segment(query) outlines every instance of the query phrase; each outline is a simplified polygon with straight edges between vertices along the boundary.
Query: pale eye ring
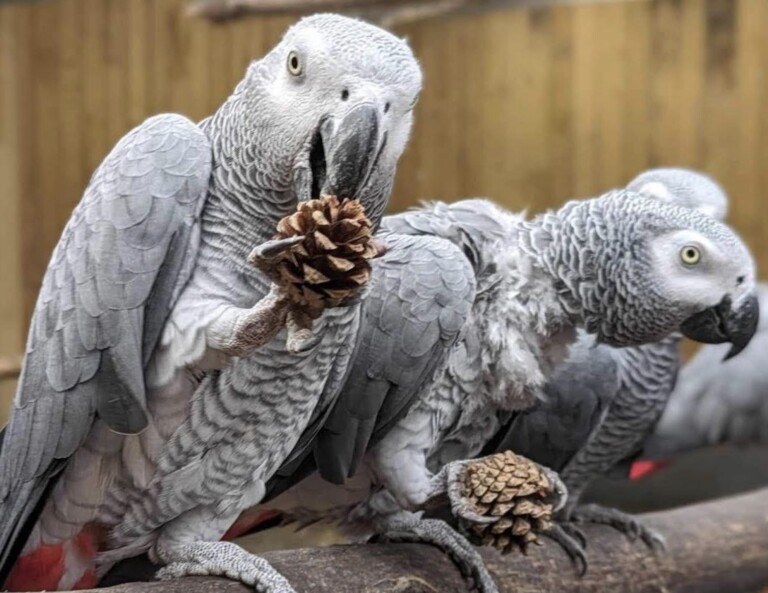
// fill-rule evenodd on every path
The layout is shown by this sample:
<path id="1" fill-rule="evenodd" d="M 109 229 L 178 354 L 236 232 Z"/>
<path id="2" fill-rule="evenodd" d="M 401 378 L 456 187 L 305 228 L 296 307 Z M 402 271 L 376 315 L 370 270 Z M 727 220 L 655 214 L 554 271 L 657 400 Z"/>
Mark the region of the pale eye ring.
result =
<path id="1" fill-rule="evenodd" d="M 698 264 L 701 259 L 701 253 L 698 247 L 691 245 L 687 245 L 682 248 L 680 252 L 680 256 L 681 260 L 685 265 L 692 266 Z"/>
<path id="2" fill-rule="evenodd" d="M 298 54 L 296 51 L 291 51 L 288 55 L 287 64 L 287 68 L 289 72 L 292 76 L 301 76 L 303 69 L 302 64 Z"/>

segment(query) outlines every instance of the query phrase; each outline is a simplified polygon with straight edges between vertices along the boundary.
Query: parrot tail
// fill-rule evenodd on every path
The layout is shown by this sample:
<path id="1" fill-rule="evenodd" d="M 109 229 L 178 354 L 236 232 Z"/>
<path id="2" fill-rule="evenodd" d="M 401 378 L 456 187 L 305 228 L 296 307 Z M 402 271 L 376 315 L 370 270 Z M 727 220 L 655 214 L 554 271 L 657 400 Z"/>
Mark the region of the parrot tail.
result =
<path id="1" fill-rule="evenodd" d="M 43 544 L 19 557 L 6 580 L 4 589 L 11 592 L 18 591 L 52 591 L 68 589 L 72 590 L 89 589 L 97 586 L 98 580 L 95 569 L 95 562 L 98 549 L 99 534 L 96 529 L 86 527 L 72 540 L 55 544 Z"/>
<path id="2" fill-rule="evenodd" d="M 223 541 L 231 541 L 238 538 L 265 530 L 280 525 L 283 520 L 283 513 L 276 510 L 254 510 L 244 511 L 236 521 L 222 537 Z"/>
<path id="3" fill-rule="evenodd" d="M 98 583 L 98 587 L 110 587 L 127 583 L 149 581 L 153 580 L 158 567 L 151 562 L 146 553 L 117 562 Z M 223 541 L 231 541 L 237 538 L 271 528 L 281 524 L 284 515 L 279 511 L 271 510 L 263 511 L 252 510 L 244 512 L 222 537 Z"/>
<path id="4" fill-rule="evenodd" d="M 665 460 L 639 460 L 632 463 L 629 473 L 630 479 L 634 480 L 642 478 L 655 473 L 665 468 L 671 464 L 671 461 Z"/>

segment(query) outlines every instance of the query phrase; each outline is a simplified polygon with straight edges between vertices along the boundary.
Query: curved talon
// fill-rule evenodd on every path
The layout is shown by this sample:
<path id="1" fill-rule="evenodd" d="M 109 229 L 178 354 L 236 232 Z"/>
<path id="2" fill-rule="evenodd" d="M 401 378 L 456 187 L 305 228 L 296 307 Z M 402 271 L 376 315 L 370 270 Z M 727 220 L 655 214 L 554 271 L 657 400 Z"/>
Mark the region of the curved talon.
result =
<path id="1" fill-rule="evenodd" d="M 584 532 L 573 524 L 568 522 L 564 523 L 559 524 L 563 531 L 573 539 L 578 541 L 582 548 L 586 549 L 588 546 L 588 541 Z"/>
<path id="2" fill-rule="evenodd" d="M 269 263 L 284 252 L 304 240 L 305 236 L 301 235 L 284 239 L 279 239 L 267 241 L 255 247 L 248 256 L 249 263 L 257 266 Z"/>
<path id="3" fill-rule="evenodd" d="M 438 519 L 424 519 L 415 514 L 391 516 L 383 520 L 382 524 L 384 528 L 377 537 L 376 541 L 396 541 L 417 543 L 425 543 L 437 546 L 447 554 L 465 578 L 470 582 L 472 589 L 484 593 L 500 593 L 486 566 L 482 557 L 471 543 L 447 524 Z"/>
<path id="4" fill-rule="evenodd" d="M 553 512 L 557 512 L 564 508 L 568 500 L 568 490 L 565 484 L 562 480 L 557 472 L 545 466 L 541 465 L 540 466 L 542 470 L 553 485 L 553 496 L 555 500 L 553 503 Z"/>
<path id="5" fill-rule="evenodd" d="M 654 530 L 645 527 L 641 525 L 641 531 L 640 536 L 642 540 L 649 548 L 655 552 L 663 552 L 667 550 L 666 540 L 664 536 Z"/>
<path id="6" fill-rule="evenodd" d="M 588 569 L 588 562 L 584 547 L 580 543 L 578 536 L 574 537 L 569 533 L 570 527 L 566 528 L 563 524 L 557 523 L 549 530 L 542 533 L 542 536 L 549 538 L 560 546 L 568 556 L 575 566 L 577 574 L 581 577 L 585 575 Z"/>
<path id="7" fill-rule="evenodd" d="M 659 533 L 645 526 L 641 520 L 619 510 L 600 506 L 595 504 L 579 506 L 573 511 L 571 518 L 574 522 L 583 523 L 592 523 L 608 525 L 624 534 L 629 540 L 634 542 L 639 538 L 649 548 L 654 551 L 662 551 L 666 549 L 664 537 Z"/>
<path id="8" fill-rule="evenodd" d="M 455 517 L 474 524 L 490 524 L 498 522 L 502 518 L 501 516 L 479 515 L 474 511 L 465 509 L 467 507 L 455 506 L 452 503 L 451 508 Z"/>

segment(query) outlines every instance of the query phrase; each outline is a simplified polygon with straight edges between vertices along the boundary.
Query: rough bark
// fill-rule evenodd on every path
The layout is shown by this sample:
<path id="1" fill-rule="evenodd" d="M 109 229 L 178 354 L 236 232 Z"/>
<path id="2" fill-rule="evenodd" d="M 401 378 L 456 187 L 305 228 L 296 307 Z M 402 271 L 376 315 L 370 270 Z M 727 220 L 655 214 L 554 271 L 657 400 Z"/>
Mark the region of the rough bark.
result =
<path id="1" fill-rule="evenodd" d="M 587 526 L 590 567 L 586 577 L 577 577 L 570 562 L 557 546 L 548 540 L 525 556 L 518 555 L 500 556 L 491 549 L 483 552 L 503 593 L 742 593 L 758 591 L 768 583 L 768 488 L 748 494 L 645 516 L 647 524 L 661 531 L 667 538 L 667 552 L 656 556 L 639 543 L 633 543 L 608 527 Z M 426 545 L 404 544 L 338 546 L 267 553 L 265 557 L 291 581 L 299 593 L 464 593 L 468 586 L 451 562 L 436 549 Z M 237 583 L 215 578 L 190 578 L 172 582 L 146 583 L 113 587 L 110 593 L 243 593 L 249 589 Z"/>

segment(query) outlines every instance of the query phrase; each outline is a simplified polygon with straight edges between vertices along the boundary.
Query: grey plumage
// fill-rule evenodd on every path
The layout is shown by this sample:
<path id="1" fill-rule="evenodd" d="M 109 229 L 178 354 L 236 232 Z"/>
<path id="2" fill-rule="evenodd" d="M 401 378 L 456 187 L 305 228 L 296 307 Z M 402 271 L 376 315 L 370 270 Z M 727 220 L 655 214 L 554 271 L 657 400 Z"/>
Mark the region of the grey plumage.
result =
<path id="1" fill-rule="evenodd" d="M 377 268 L 369 298 L 366 304 L 362 338 L 351 372 L 338 401 L 315 442 L 315 457 L 321 475 L 332 482 L 341 483 L 354 474 L 365 451 L 381 439 L 383 434 L 407 412 L 411 402 L 425 386 L 431 385 L 436 375 L 443 371 L 450 348 L 457 342 L 468 316 L 475 290 L 475 278 L 468 261 L 455 246 L 434 237 L 414 237 L 385 234 L 391 251 Z"/>
<path id="2" fill-rule="evenodd" d="M 414 392 L 405 415 L 387 429 L 379 441 L 371 443 L 360 471 L 342 488 L 334 489 L 313 476 L 270 502 L 268 506 L 307 519 L 340 519 L 347 528 L 365 524 L 379 531 L 400 524 L 403 509 L 415 510 L 438 490 L 445 469 L 477 454 L 498 429 L 500 415 L 526 408 L 540 399 L 553 370 L 562 362 L 580 324 L 585 326 L 607 344 L 630 345 L 656 340 L 679 328 L 688 317 L 721 301 L 724 290 L 740 303 L 749 296 L 753 279 L 753 263 L 743 244 L 729 229 L 706 216 L 626 192 L 612 192 L 599 198 L 572 203 L 528 222 L 483 200 L 469 200 L 449 205 L 438 203 L 384 219 L 382 230 L 405 235 L 441 237 L 457 245 L 472 266 L 477 287 L 462 339 L 449 354 L 448 364 L 427 389 Z M 710 265 L 696 273 L 711 278 L 683 294 L 674 278 L 679 274 L 679 248 L 667 242 L 675 235 L 685 242 L 696 236 L 711 239 Z M 371 496 L 351 511 L 341 508 L 367 496 Z M 475 563 L 472 568 L 480 579 L 488 576 Z M 449 548 L 452 544 L 442 536 L 437 543 Z M 741 275 L 747 280 L 742 287 L 736 281 Z M 373 480 L 374 490 L 360 481 Z M 337 478 L 349 468 L 342 463 Z M 373 391 L 377 409 L 380 395 Z M 344 430 L 334 426 L 334 435 Z"/>
<path id="3" fill-rule="evenodd" d="M 279 219 L 295 210 L 298 201 L 329 194 L 359 198 L 376 227 L 388 200 L 397 162 L 407 141 L 422 78 L 419 67 L 406 43 L 371 25 L 336 15 L 316 15 L 299 21 L 263 59 L 253 62 L 231 96 L 213 115 L 197 125 L 177 115 L 153 117 L 123 139 L 99 168 L 64 233 L 46 275 L 30 333 L 30 344 L 16 404 L 0 455 L 2 576 L 6 576 L 22 544 L 29 554 L 42 544 L 65 546 L 66 572 L 58 586 L 69 589 L 94 563 L 66 544 L 92 522 L 105 530 L 115 558 L 124 550 L 145 550 L 162 538 L 153 554 L 157 561 L 173 564 L 168 575 L 210 570 L 226 572 L 243 558 L 232 552 L 232 566 L 223 566 L 229 547 L 187 547 L 198 540 L 218 540 L 237 515 L 237 504 L 253 505 L 263 493 L 263 483 L 283 462 L 303 431 L 321 421 L 343 382 L 360 323 L 360 303 L 327 311 L 314 325 L 314 332 L 297 354 L 285 345 L 292 325 L 272 339 L 286 315 L 284 297 L 247 260 L 254 247 L 269 245 Z M 264 561 L 248 560 L 244 581 L 272 583 L 272 572 L 259 573 Z M 108 567 L 110 555 L 102 556 L 102 570 Z M 289 591 L 281 580 L 277 591 Z"/>
<path id="4" fill-rule="evenodd" d="M 179 116 L 168 115 L 151 118 L 120 141 L 93 176 L 83 198 L 70 219 L 55 250 L 40 291 L 29 336 L 23 370 L 10 421 L 6 429 L 0 463 L 2 513 L 0 520 L 3 572 L 6 577 L 14 538 L 51 478 L 83 442 L 97 413 L 114 432 L 135 433 L 145 428 L 147 420 L 144 370 L 169 312 L 190 275 L 199 242 L 198 223 L 211 166 L 210 146 L 206 137 L 193 123 Z"/>
<path id="5" fill-rule="evenodd" d="M 679 364 L 679 335 L 674 334 L 656 343 L 615 350 L 599 343 L 583 333 L 572 349 L 569 358 L 560 365 L 545 389 L 546 397 L 533 408 L 511 418 L 493 441 L 493 450 L 511 449 L 558 471 L 570 494 L 563 517 L 568 520 L 579 503 L 581 494 L 592 481 L 637 454 L 665 408 L 675 385 Z M 657 169 L 641 174 L 627 186 L 659 200 L 719 217 L 727 211 L 727 196 L 709 177 L 684 169 Z"/>

